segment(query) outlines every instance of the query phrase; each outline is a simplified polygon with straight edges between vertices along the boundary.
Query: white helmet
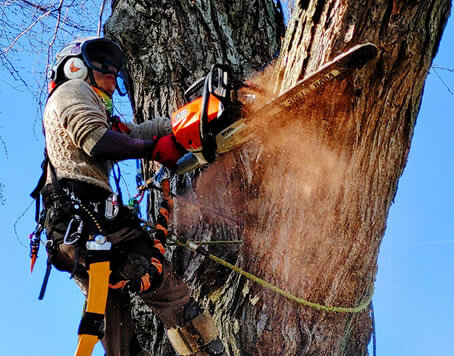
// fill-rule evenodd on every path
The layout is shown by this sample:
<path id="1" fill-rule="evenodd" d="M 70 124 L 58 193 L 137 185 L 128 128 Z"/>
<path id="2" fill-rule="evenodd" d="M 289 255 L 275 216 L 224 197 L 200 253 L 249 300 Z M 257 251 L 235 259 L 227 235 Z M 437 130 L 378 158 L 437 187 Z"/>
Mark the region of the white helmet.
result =
<path id="1" fill-rule="evenodd" d="M 123 67 L 124 61 L 124 57 L 121 48 L 117 43 L 105 38 L 92 37 L 75 40 L 61 50 L 56 56 L 54 63 L 48 73 L 48 77 L 49 81 L 48 88 L 49 95 L 60 83 L 73 79 L 80 79 L 85 80 L 88 76 L 91 80 L 96 86 L 93 76 L 92 69 L 104 73 L 109 73 L 117 75 Z M 112 64 L 116 69 L 116 73 L 111 70 Z"/>

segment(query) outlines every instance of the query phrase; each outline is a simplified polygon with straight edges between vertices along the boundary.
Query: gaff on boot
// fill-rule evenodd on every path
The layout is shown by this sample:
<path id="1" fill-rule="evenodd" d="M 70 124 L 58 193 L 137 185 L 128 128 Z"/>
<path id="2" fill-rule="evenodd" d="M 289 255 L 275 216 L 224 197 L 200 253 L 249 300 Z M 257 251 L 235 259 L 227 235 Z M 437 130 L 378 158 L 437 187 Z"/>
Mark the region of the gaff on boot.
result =
<path id="1" fill-rule="evenodd" d="M 222 342 L 219 337 L 217 326 L 208 311 L 203 312 L 197 303 L 192 299 L 185 308 L 184 314 L 185 326 L 170 329 L 167 331 L 168 337 L 175 351 L 180 355 L 191 355 L 201 351 L 209 354 L 210 355 L 221 355 L 224 351 L 224 347 Z"/>

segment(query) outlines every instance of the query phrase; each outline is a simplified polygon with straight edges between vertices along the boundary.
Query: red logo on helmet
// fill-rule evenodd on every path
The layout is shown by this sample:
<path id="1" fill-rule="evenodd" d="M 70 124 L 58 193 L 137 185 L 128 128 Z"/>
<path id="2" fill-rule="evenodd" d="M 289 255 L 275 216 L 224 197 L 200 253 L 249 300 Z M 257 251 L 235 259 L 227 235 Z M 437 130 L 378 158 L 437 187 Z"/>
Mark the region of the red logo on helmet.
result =
<path id="1" fill-rule="evenodd" d="M 70 70 L 70 72 L 74 73 L 80 70 L 81 68 L 78 67 L 74 65 L 74 61 L 72 61 L 69 68 Z"/>

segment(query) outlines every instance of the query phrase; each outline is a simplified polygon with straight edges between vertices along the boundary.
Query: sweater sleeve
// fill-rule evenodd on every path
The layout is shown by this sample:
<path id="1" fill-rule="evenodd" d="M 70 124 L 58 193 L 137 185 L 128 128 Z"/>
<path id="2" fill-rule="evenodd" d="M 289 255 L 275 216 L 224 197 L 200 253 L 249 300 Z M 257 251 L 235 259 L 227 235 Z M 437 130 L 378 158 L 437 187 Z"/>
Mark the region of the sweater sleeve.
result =
<path id="1" fill-rule="evenodd" d="M 71 139 L 75 146 L 81 149 L 88 155 L 93 148 L 109 128 L 107 121 L 107 115 L 100 98 L 96 94 L 90 87 L 89 84 L 81 80 L 70 80 L 59 87 L 51 98 L 55 105 L 55 109 L 58 117 L 62 125 L 67 131 Z"/>
<path id="2" fill-rule="evenodd" d="M 117 161 L 121 160 L 139 158 L 145 158 L 152 157 L 156 141 L 154 140 L 150 140 L 134 139 L 127 135 L 110 130 L 107 130 L 105 133 L 92 149 L 90 153 L 91 156 L 97 158 L 113 160 Z"/>
<path id="3" fill-rule="evenodd" d="M 161 137 L 166 136 L 172 133 L 172 129 L 170 119 L 163 117 L 157 117 L 153 119 L 145 122 L 141 124 L 129 123 L 125 123 L 131 131 L 129 135 L 133 138 L 137 138 L 145 140 L 150 140 L 156 137 Z"/>

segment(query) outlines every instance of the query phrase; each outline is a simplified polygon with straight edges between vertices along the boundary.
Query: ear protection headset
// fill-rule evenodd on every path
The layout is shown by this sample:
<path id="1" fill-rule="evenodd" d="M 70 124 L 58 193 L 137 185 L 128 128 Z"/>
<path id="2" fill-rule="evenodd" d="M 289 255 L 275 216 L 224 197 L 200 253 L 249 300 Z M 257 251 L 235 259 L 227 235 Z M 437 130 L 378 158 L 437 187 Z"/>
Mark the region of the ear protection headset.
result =
<path id="1" fill-rule="evenodd" d="M 96 37 L 90 37 L 88 38 L 76 39 L 60 51 L 57 55 L 54 63 L 47 74 L 49 80 L 48 87 L 49 96 L 58 85 L 68 80 L 77 79 L 85 80 L 90 77 L 92 83 L 96 84 L 93 75 L 93 70 L 99 71 L 103 73 L 112 73 L 109 68 L 108 64 L 101 62 L 101 66 L 93 64 L 99 54 L 108 58 L 116 69 L 113 74 L 116 74 L 123 68 L 124 60 L 123 52 L 118 44 L 108 39 Z"/>
<path id="2" fill-rule="evenodd" d="M 84 80 L 87 78 L 88 74 L 88 69 L 86 65 L 82 59 L 77 57 L 70 57 L 65 63 L 63 68 L 63 72 L 65 77 L 70 80 L 75 79 L 80 79 Z"/>

